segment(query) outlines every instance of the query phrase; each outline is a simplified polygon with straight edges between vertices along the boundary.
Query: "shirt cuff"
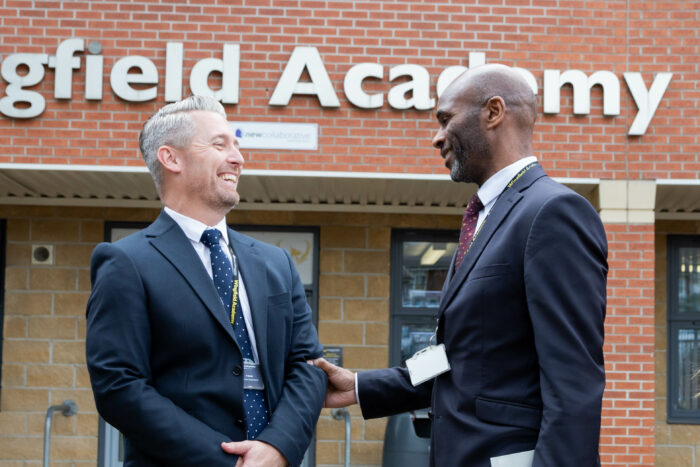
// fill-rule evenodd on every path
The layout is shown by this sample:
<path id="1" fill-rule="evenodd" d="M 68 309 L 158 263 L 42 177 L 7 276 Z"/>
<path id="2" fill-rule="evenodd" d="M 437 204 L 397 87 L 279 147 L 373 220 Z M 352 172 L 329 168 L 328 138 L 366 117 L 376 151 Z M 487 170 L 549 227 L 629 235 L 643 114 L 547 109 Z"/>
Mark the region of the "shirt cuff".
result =
<path id="1" fill-rule="evenodd" d="M 358 373 L 355 373 L 354 378 L 355 376 L 355 385 L 354 387 L 357 404 L 361 411 L 361 406 L 359 397 L 358 380 Z"/>

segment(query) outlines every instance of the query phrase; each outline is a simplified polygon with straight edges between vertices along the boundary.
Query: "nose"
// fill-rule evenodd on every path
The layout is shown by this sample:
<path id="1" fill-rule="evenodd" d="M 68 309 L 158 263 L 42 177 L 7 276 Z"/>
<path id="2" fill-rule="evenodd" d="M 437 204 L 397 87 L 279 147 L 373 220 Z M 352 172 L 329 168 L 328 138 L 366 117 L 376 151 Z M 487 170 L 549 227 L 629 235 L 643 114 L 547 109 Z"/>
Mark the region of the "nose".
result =
<path id="1" fill-rule="evenodd" d="M 442 150 L 442 148 L 444 144 L 444 131 L 440 128 L 436 133 L 432 141 L 432 145 L 437 149 Z"/>
<path id="2" fill-rule="evenodd" d="M 227 157 L 227 163 L 243 166 L 245 160 L 242 155 L 237 144 L 233 143 L 235 144 L 231 144 Z"/>

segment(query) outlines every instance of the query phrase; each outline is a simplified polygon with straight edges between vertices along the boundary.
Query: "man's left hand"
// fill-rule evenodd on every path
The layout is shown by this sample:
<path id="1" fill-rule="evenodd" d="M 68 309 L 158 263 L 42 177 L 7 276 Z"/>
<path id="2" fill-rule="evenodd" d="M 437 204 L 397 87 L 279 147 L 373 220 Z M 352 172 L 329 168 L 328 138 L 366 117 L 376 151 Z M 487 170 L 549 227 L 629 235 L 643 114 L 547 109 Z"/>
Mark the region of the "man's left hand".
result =
<path id="1" fill-rule="evenodd" d="M 272 445 L 258 441 L 244 441 L 240 442 L 222 442 L 221 447 L 227 453 L 240 456 L 239 457 L 235 467 L 287 467 L 288 463 L 285 457 Z"/>

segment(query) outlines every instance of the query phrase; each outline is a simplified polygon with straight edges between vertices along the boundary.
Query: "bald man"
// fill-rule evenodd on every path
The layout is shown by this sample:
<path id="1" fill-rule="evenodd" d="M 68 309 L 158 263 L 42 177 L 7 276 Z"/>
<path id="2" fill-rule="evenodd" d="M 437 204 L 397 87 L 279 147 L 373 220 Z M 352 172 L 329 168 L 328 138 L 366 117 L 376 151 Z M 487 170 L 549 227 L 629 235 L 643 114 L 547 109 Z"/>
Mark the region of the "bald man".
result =
<path id="1" fill-rule="evenodd" d="M 441 96 L 436 116 L 440 127 L 433 140 L 455 182 L 472 182 L 478 185 L 477 197 L 470 201 L 461 227 L 460 242 L 442 291 L 435 342 L 439 344 L 418 356 L 408 367 L 363 372 L 356 375 L 322 360 L 313 361 L 330 375 L 325 406 L 340 407 L 359 402 L 364 418 L 377 418 L 432 406 L 431 465 L 442 467 L 599 466 L 598 454 L 602 398 L 605 382 L 603 354 L 603 326 L 606 306 L 607 242 L 601 220 L 587 200 L 548 177 L 533 155 L 532 138 L 537 109 L 536 96 L 523 78 L 511 68 L 493 64 L 470 69 L 451 84 Z"/>

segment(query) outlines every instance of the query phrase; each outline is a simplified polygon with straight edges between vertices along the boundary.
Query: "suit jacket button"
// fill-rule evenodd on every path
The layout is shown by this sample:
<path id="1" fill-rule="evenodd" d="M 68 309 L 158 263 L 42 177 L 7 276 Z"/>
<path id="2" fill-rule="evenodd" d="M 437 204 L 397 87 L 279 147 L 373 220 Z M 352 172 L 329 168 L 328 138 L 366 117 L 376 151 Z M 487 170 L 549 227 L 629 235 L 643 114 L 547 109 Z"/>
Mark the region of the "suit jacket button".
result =
<path id="1" fill-rule="evenodd" d="M 244 427 L 245 425 L 245 421 L 242 419 L 236 419 L 235 422 L 236 425 L 240 427 Z"/>
<path id="2" fill-rule="evenodd" d="M 240 376 L 242 372 L 242 368 L 239 366 L 235 366 L 232 372 L 234 376 Z"/>

